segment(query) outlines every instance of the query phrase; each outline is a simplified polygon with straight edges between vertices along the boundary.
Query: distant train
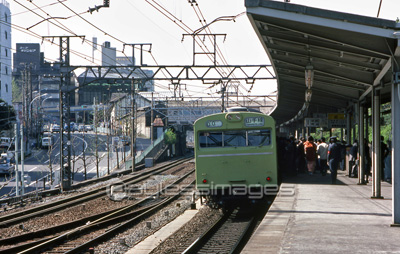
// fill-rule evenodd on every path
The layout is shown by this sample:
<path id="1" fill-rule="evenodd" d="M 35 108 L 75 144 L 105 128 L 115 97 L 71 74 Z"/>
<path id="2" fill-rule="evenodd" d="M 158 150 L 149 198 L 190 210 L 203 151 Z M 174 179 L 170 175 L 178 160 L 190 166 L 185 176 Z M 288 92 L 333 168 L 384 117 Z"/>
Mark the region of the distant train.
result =
<path id="1" fill-rule="evenodd" d="M 196 186 L 201 197 L 206 199 L 209 203 L 220 204 L 233 200 L 237 200 L 241 198 L 250 199 L 258 199 L 275 192 L 278 190 L 278 180 L 275 126 L 274 118 L 258 112 L 250 112 L 245 108 L 233 108 L 227 112 L 214 114 L 198 119 L 194 124 L 194 141 L 196 176 Z"/>

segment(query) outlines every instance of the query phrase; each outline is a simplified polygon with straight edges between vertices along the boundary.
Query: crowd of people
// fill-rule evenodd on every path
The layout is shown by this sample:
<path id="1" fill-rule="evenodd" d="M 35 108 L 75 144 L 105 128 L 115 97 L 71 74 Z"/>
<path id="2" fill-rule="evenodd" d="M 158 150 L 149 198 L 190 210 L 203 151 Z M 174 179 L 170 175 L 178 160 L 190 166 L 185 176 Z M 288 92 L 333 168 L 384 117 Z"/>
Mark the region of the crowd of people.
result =
<path id="1" fill-rule="evenodd" d="M 349 155 L 349 166 L 348 177 L 358 177 L 358 169 L 359 165 L 358 154 L 358 141 L 348 145 L 345 141 L 338 141 L 336 136 L 330 137 L 327 144 L 325 137 L 315 140 L 311 135 L 307 139 L 303 138 L 296 140 L 292 136 L 287 139 L 283 138 L 278 138 L 278 157 L 280 172 L 283 177 L 288 176 L 294 176 L 298 174 L 307 174 L 311 175 L 319 173 L 325 176 L 329 170 L 332 184 L 336 184 L 337 174 L 337 170 L 346 170 L 346 155 Z M 384 138 L 381 136 L 381 157 L 382 161 L 381 168 L 381 179 L 390 182 L 391 180 L 390 151 L 388 146 L 384 142 Z M 364 182 L 368 183 L 371 173 L 371 160 L 370 147 L 367 141 L 364 140 L 365 157 L 364 170 Z"/>

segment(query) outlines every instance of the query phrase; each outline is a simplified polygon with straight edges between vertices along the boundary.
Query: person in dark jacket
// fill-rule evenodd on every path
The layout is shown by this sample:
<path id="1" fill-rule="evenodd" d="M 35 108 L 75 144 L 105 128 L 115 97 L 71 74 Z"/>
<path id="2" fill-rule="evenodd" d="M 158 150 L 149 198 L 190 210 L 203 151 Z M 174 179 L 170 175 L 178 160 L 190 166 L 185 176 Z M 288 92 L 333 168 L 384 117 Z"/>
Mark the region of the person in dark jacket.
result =
<path id="1" fill-rule="evenodd" d="M 290 136 L 288 140 L 287 138 L 287 143 L 285 149 L 284 158 L 286 166 L 285 165 L 287 177 L 288 176 L 291 176 L 296 175 L 296 167 L 295 163 L 296 157 L 296 146 L 294 142 L 294 137 L 292 136 Z"/>
<path id="2" fill-rule="evenodd" d="M 385 158 L 388 156 L 389 152 L 388 146 L 384 143 L 384 138 L 385 137 L 381 136 L 381 179 L 382 181 L 386 179 L 388 177 L 386 176 L 385 175 Z"/>
<path id="3" fill-rule="evenodd" d="M 300 173 L 305 173 L 305 167 L 306 163 L 305 156 L 304 144 L 305 140 L 304 138 L 301 138 L 298 143 L 296 149 L 296 162 L 297 172 Z"/>
<path id="4" fill-rule="evenodd" d="M 356 178 L 358 175 L 358 164 L 357 160 L 358 152 L 358 142 L 359 141 L 355 140 L 350 150 L 349 163 L 350 168 L 349 169 L 349 175 L 347 176 Z"/>
<path id="5" fill-rule="evenodd" d="M 331 176 L 332 184 L 334 184 L 336 183 L 337 175 L 337 171 L 339 167 L 339 164 L 341 160 L 341 150 L 340 146 L 335 142 L 337 142 L 337 138 L 334 136 L 330 138 L 330 144 L 328 148 L 328 157 L 329 167 L 331 172 Z"/>

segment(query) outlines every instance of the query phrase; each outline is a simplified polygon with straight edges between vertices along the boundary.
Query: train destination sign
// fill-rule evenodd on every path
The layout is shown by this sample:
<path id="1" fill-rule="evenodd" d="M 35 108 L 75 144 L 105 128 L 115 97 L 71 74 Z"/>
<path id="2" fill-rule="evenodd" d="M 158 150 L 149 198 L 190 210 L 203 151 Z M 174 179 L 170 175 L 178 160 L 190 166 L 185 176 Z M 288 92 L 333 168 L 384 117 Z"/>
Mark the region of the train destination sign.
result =
<path id="1" fill-rule="evenodd" d="M 264 118 L 262 117 L 249 117 L 245 118 L 245 126 L 248 127 L 255 127 L 264 126 L 265 122 L 264 123 Z"/>
<path id="2" fill-rule="evenodd" d="M 223 124 L 221 120 L 211 120 L 206 122 L 206 126 L 209 128 L 213 128 L 222 127 Z"/>

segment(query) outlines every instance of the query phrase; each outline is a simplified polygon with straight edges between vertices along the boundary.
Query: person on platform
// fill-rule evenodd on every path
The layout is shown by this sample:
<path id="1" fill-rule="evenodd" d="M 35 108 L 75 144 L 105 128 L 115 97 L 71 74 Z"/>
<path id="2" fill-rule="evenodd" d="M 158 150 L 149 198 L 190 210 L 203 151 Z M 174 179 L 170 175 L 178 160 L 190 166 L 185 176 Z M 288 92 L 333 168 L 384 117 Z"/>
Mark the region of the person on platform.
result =
<path id="1" fill-rule="evenodd" d="M 296 164 L 297 172 L 300 173 L 305 173 L 305 167 L 306 163 L 305 156 L 304 144 L 305 140 L 302 136 L 302 138 L 300 138 L 296 148 Z"/>
<path id="2" fill-rule="evenodd" d="M 354 178 L 358 177 L 358 163 L 357 159 L 358 153 L 358 142 L 359 141 L 355 140 L 350 150 L 349 157 L 349 177 L 354 177 Z"/>
<path id="3" fill-rule="evenodd" d="M 384 143 L 384 138 L 385 137 L 381 136 L 381 179 L 382 181 L 388 178 L 385 175 L 385 160 L 389 153 L 389 150 L 387 144 Z"/>
<path id="4" fill-rule="evenodd" d="M 327 171 L 327 162 L 328 148 L 328 144 L 326 144 L 325 139 L 323 136 L 320 140 L 319 144 L 317 147 L 317 153 L 319 157 L 319 162 L 320 170 L 322 175 L 325 176 Z"/>
<path id="5" fill-rule="evenodd" d="M 328 156 L 329 166 L 331 173 L 331 178 L 332 184 L 336 184 L 337 174 L 337 170 L 338 170 L 341 159 L 341 150 L 340 146 L 335 142 L 337 142 L 337 138 L 334 136 L 330 138 L 330 144 L 328 148 Z"/>
<path id="6" fill-rule="evenodd" d="M 364 139 L 364 161 L 365 159 L 364 166 L 364 174 L 363 178 L 365 178 L 365 183 L 369 183 L 369 177 L 371 174 L 371 168 L 372 164 L 370 150 L 369 145 L 367 139 Z"/>
<path id="7" fill-rule="evenodd" d="M 312 136 L 309 136 L 307 140 L 304 144 L 305 153 L 306 157 L 308 171 L 309 175 L 312 175 L 314 173 L 316 165 L 317 153 L 316 155 L 317 147 Z"/>
<path id="8" fill-rule="evenodd" d="M 345 164 L 346 152 L 346 141 L 342 140 L 339 145 L 340 147 L 341 158 L 340 163 L 340 168 L 342 171 L 346 170 Z"/>
<path id="9" fill-rule="evenodd" d="M 296 158 L 296 146 L 294 142 L 294 137 L 292 136 L 290 136 L 286 144 L 284 158 L 286 166 L 286 172 L 287 176 L 291 176 L 296 175 L 295 156 Z"/>

